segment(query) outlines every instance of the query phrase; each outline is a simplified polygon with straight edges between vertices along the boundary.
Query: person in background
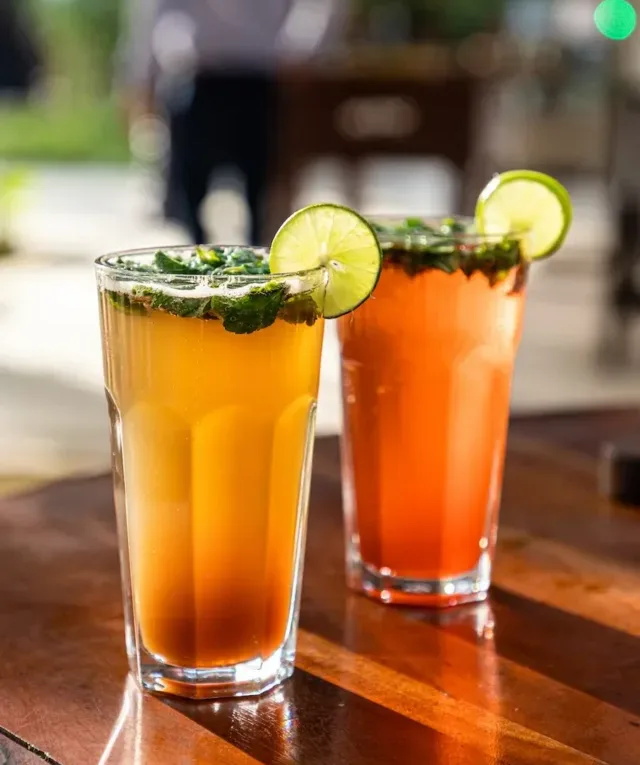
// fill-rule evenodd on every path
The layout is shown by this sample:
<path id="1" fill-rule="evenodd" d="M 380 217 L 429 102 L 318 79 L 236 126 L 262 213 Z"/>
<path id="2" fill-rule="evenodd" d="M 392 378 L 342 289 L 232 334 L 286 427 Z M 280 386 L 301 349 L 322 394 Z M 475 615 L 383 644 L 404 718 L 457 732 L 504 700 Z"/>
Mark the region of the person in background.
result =
<path id="1" fill-rule="evenodd" d="M 121 44 L 122 79 L 125 90 L 125 104 L 131 120 L 158 107 L 163 112 L 169 125 L 170 144 L 165 205 L 166 216 L 183 224 L 196 244 L 206 240 L 199 213 L 213 171 L 228 164 L 237 167 L 244 176 L 250 219 L 250 243 L 260 243 L 260 238 L 271 148 L 276 125 L 276 68 L 282 60 L 309 56 L 324 50 L 336 40 L 347 0 L 129 0 L 125 5 L 127 17 Z"/>
<path id="2" fill-rule="evenodd" d="M 25 98 L 36 80 L 41 62 L 41 56 L 36 43 L 36 39 L 28 11 L 19 0 L 0 0 L 0 97 Z"/>

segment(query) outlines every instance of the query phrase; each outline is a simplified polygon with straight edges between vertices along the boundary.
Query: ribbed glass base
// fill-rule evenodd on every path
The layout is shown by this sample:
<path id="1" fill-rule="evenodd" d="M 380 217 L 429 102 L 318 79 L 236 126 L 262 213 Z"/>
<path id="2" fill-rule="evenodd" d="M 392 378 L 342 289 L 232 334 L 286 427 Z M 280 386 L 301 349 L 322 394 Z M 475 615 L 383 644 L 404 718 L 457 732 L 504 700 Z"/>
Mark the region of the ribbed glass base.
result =
<path id="1" fill-rule="evenodd" d="M 227 697 L 259 695 L 269 690 L 292 675 L 294 668 L 293 653 L 281 648 L 265 660 L 256 659 L 235 665 L 210 669 L 178 667 L 158 662 L 141 664 L 138 682 L 145 691 L 202 700 Z"/>
<path id="2" fill-rule="evenodd" d="M 396 576 L 388 570 L 376 568 L 365 563 L 358 558 L 353 558 L 349 563 L 348 577 L 350 587 L 365 594 L 369 597 L 384 603 L 444 608 L 467 603 L 482 601 L 487 598 L 490 582 L 491 564 L 489 554 L 483 553 L 476 568 L 460 576 L 440 579 L 413 579 Z"/>

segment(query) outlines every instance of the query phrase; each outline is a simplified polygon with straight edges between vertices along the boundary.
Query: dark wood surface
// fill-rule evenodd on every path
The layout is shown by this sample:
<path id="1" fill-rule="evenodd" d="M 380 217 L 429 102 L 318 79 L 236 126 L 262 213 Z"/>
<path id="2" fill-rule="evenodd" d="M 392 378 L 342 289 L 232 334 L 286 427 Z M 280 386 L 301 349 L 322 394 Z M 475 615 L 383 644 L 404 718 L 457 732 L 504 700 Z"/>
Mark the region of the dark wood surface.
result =
<path id="1" fill-rule="evenodd" d="M 640 511 L 607 503 L 596 492 L 596 454 L 603 439 L 640 430 L 640 413 L 625 411 L 523 418 L 512 423 L 494 588 L 490 602 L 439 612 L 382 606 L 347 592 L 344 586 L 340 494 L 336 439 L 320 439 L 315 460 L 297 672 L 282 688 L 256 700 L 195 704 L 140 695 L 126 678 L 118 566 L 109 476 L 65 481 L 0 503 L 0 765 L 35 765 L 41 761 L 69 765 L 246 765 L 253 763 L 316 765 L 543 765 L 600 763 L 638 765 L 640 750 Z"/>
<path id="2" fill-rule="evenodd" d="M 53 759 L 24 742 L 12 736 L 6 735 L 0 731 L 0 765 L 41 765 L 44 763 L 49 763 L 53 765 L 57 765 Z"/>

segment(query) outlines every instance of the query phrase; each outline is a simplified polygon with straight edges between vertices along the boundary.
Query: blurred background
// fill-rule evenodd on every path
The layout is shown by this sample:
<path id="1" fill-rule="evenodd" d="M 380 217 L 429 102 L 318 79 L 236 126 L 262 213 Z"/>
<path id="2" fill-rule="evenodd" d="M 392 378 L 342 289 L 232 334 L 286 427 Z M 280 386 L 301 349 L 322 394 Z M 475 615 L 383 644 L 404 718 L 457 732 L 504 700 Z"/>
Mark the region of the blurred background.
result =
<path id="1" fill-rule="evenodd" d="M 640 36 L 634 4 L 619 0 L 235 0 L 0 0 L 0 475 L 5 486 L 69 473 L 107 469 L 109 454 L 92 259 L 108 250 L 188 242 L 198 224 L 208 240 L 243 242 L 258 236 L 267 240 L 291 209 L 311 201 L 343 201 L 370 213 L 442 214 L 472 210 L 475 196 L 494 171 L 529 166 L 555 175 L 568 186 L 575 204 L 575 223 L 562 254 L 535 267 L 513 393 L 515 412 L 626 404 L 640 400 L 640 359 L 634 357 L 640 290 L 635 284 L 640 241 Z M 320 432 L 339 431 L 338 354 L 334 327 L 327 328 L 319 414 Z M 213 116 L 268 154 L 265 177 L 251 178 L 260 155 L 249 168 L 225 154 L 213 156 L 216 133 L 203 128 Z M 261 95 L 239 84 L 223 97 L 217 86 L 194 91 L 194 78 L 203 67 L 236 76 L 247 60 L 268 84 L 269 108 Z M 181 206 L 180 166 L 169 160 L 172 145 L 177 156 L 190 145 L 186 163 L 207 156 L 202 191 L 195 192 L 196 224 Z M 204 121 L 195 133 L 186 116 L 195 92 Z M 214 15 L 221 26 L 207 28 Z"/>

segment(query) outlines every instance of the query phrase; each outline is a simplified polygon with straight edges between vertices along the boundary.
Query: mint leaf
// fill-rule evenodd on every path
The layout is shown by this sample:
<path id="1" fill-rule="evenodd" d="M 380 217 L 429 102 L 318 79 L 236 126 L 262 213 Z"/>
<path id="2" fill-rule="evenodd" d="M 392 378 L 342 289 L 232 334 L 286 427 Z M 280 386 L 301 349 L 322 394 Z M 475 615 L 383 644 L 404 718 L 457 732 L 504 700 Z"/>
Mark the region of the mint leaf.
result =
<path id="1" fill-rule="evenodd" d="M 211 300 L 211 308 L 222 320 L 225 329 L 236 334 L 249 334 L 272 325 L 275 321 L 284 299 L 285 291 L 285 284 L 276 281 L 272 281 L 265 284 L 254 287 L 247 293 L 238 297 L 222 296 L 214 296 Z"/>
<path id="2" fill-rule="evenodd" d="M 313 292 L 309 292 L 297 293 L 286 297 L 279 313 L 279 317 L 291 324 L 306 324 L 311 327 L 321 315 L 321 311 L 315 298 Z"/>
<path id="3" fill-rule="evenodd" d="M 460 260 L 457 253 L 454 250 L 449 253 L 434 253 L 434 257 L 430 260 L 429 265 L 430 268 L 441 270 L 448 274 L 451 274 L 458 270 L 460 266 Z"/>
<path id="4" fill-rule="evenodd" d="M 181 258 L 169 256 L 164 251 L 157 251 L 154 258 L 154 263 L 157 270 L 162 273 L 173 274 L 187 274 L 192 273 L 193 269 Z"/>
<path id="5" fill-rule="evenodd" d="M 105 290 L 105 294 L 109 302 L 116 308 L 126 313 L 141 314 L 147 314 L 147 307 L 145 304 L 138 301 L 132 296 L 128 294 L 107 290 Z"/>
<path id="6" fill-rule="evenodd" d="M 178 316 L 202 318 L 210 307 L 210 298 L 193 298 L 169 295 L 159 290 L 148 287 L 135 287 L 132 292 L 134 298 L 146 305 L 149 309 L 158 310 L 162 310 Z"/>
<path id="7" fill-rule="evenodd" d="M 224 267 L 219 270 L 221 274 L 269 274 L 269 265 L 262 255 L 250 249 L 237 247 L 239 248 L 232 248 L 226 255 L 226 261 Z"/>
<path id="8" fill-rule="evenodd" d="M 141 262 L 133 257 L 121 257 L 114 261 L 116 265 L 136 272 L 184 275 L 196 275 L 237 274 L 260 275 L 269 273 L 269 266 L 268 261 L 263 254 L 250 248 L 238 247 L 213 247 L 209 248 L 200 246 L 195 248 L 192 252 L 185 255 L 178 253 L 170 253 L 160 250 L 156 252 L 152 262 Z"/>
<path id="9" fill-rule="evenodd" d="M 146 273 L 155 273 L 156 271 L 155 265 L 146 263 L 137 262 L 122 256 L 115 259 L 114 265 L 132 271 Z"/>
<path id="10" fill-rule="evenodd" d="M 208 249 L 204 247 L 200 246 L 195 248 L 196 254 L 202 263 L 203 263 L 214 268 L 222 266 L 226 263 L 226 260 L 224 252 L 224 248 L 219 248 L 213 247 Z"/>
<path id="11" fill-rule="evenodd" d="M 161 311 L 180 317 L 222 321 L 224 329 L 235 334 L 249 334 L 272 325 L 278 317 L 288 323 L 313 325 L 322 315 L 312 291 L 288 295 L 286 284 L 274 280 L 264 284 L 256 285 L 247 292 L 235 296 L 229 293 L 198 298 L 166 294 L 161 290 L 146 286 L 136 286 L 130 294 L 106 291 L 109 301 L 117 308 L 125 311 L 146 314 L 153 310 Z"/>
<path id="12" fill-rule="evenodd" d="M 451 217 L 449 217 L 442 220 L 440 226 L 440 233 L 447 235 L 458 233 L 463 233 L 466 231 L 466 227 L 464 223 Z"/>
<path id="13" fill-rule="evenodd" d="M 237 247 L 231 249 L 227 254 L 226 259 L 228 265 L 251 264 L 256 262 L 257 256 L 255 252 L 248 248 Z"/>
<path id="14" fill-rule="evenodd" d="M 411 217 L 406 219 L 400 229 L 405 228 L 412 230 L 419 229 L 424 230 L 430 228 L 419 218 L 415 217 Z"/>
<path id="15" fill-rule="evenodd" d="M 415 276 L 425 270 L 436 269 L 451 274 L 460 269 L 468 278 L 477 272 L 483 273 L 489 280 L 491 285 L 499 282 L 502 274 L 523 263 L 524 259 L 518 240 L 507 237 L 497 242 L 485 242 L 471 230 L 468 240 L 461 236 L 466 230 L 465 223 L 454 218 L 446 218 L 442 220 L 438 229 L 431 228 L 419 218 L 409 218 L 400 226 L 390 226 L 376 225 L 376 230 L 383 243 L 385 262 L 400 266 L 410 276 Z"/>
<path id="16" fill-rule="evenodd" d="M 245 281 L 240 279 L 227 279 L 225 295 L 215 294 L 204 297 L 192 297 L 193 293 L 181 278 L 166 279 L 166 287 L 152 280 L 156 274 L 200 276 L 214 288 L 223 281 L 220 277 L 238 275 L 264 275 L 269 273 L 269 263 L 263 254 L 250 248 L 238 247 L 198 247 L 186 254 L 157 250 L 152 262 L 122 257 L 115 264 L 150 277 L 150 284 L 137 284 L 130 293 L 106 292 L 112 305 L 122 310 L 148 314 L 152 311 L 162 311 L 185 319 L 220 320 L 225 330 L 238 334 L 248 334 L 272 325 L 278 317 L 288 322 L 312 325 L 322 314 L 312 292 L 290 295 L 286 283 L 275 280 L 255 284 L 248 289 Z M 167 294 L 167 287 L 172 287 L 171 294 Z"/>

